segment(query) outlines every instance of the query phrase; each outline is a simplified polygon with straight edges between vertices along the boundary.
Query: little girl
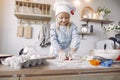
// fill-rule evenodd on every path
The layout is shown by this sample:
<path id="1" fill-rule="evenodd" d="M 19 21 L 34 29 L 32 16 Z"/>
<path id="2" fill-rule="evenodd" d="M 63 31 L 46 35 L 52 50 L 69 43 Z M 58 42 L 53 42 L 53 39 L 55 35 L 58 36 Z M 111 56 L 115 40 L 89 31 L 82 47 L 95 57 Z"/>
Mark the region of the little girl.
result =
<path id="1" fill-rule="evenodd" d="M 77 49 L 79 48 L 80 42 L 80 36 L 77 30 L 77 27 L 71 22 L 70 21 L 70 16 L 73 15 L 74 15 L 75 8 L 68 2 L 67 2 L 63 0 L 59 0 L 54 4 L 54 8 L 56 19 L 56 23 L 52 24 L 50 28 L 50 42 L 51 40 L 50 55 L 53 56 L 58 56 L 58 58 L 61 58 L 59 59 L 64 60 L 69 59 L 69 60 L 73 58 L 74 54 L 76 54 Z"/>

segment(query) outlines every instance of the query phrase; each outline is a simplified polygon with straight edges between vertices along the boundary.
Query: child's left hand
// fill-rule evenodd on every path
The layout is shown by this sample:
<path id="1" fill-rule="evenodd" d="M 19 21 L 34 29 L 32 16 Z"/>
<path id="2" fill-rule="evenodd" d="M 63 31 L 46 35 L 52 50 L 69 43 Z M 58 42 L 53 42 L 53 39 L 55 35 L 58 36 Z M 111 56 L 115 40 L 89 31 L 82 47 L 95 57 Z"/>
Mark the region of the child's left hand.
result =
<path id="1" fill-rule="evenodd" d="M 74 57 L 75 52 L 73 51 L 69 51 L 71 52 L 68 52 L 67 57 L 70 59 L 68 60 L 72 60 L 75 56 Z"/>

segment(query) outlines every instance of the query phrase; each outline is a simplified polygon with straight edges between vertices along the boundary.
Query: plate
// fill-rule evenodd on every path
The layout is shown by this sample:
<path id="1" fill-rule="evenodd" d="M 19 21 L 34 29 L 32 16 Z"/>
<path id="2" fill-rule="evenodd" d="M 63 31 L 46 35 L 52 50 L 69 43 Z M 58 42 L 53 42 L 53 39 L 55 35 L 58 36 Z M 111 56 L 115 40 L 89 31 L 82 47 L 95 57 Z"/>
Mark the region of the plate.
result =
<path id="1" fill-rule="evenodd" d="M 92 7 L 86 6 L 82 9 L 81 14 L 81 18 L 92 18 L 93 17 L 94 11 Z"/>

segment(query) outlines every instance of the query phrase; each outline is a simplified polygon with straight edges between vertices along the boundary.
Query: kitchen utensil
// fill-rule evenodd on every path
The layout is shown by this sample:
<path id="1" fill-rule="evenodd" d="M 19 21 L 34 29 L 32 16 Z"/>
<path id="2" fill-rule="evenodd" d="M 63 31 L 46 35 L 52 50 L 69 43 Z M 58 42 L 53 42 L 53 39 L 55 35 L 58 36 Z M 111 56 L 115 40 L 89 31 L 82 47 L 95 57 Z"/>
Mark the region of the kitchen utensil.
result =
<path id="1" fill-rule="evenodd" d="M 112 59 L 108 59 L 100 56 L 94 56 L 93 59 L 100 60 L 102 62 L 109 60 L 110 60 Z"/>
<path id="2" fill-rule="evenodd" d="M 104 50 L 106 50 L 107 45 L 105 43 L 104 46 Z"/>
<path id="3" fill-rule="evenodd" d="M 107 60 L 103 62 L 102 61 L 100 65 L 105 67 L 109 67 L 113 64 L 113 60 Z"/>
<path id="4" fill-rule="evenodd" d="M 116 38 L 112 37 L 108 38 L 114 42 L 114 49 L 117 49 L 116 42 L 117 42 Z"/>

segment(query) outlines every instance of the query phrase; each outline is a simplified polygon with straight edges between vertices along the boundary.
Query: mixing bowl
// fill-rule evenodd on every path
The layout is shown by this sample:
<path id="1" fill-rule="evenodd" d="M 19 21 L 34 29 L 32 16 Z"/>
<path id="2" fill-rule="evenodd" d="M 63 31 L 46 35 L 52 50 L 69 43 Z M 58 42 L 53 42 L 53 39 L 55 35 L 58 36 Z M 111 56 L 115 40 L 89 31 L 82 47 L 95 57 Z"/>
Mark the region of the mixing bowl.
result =
<path id="1" fill-rule="evenodd" d="M 104 49 L 97 49 L 95 50 L 90 50 L 90 55 L 94 56 L 98 56 L 109 59 L 115 60 L 119 57 L 120 53 L 120 50 L 114 49 L 102 50 Z"/>

